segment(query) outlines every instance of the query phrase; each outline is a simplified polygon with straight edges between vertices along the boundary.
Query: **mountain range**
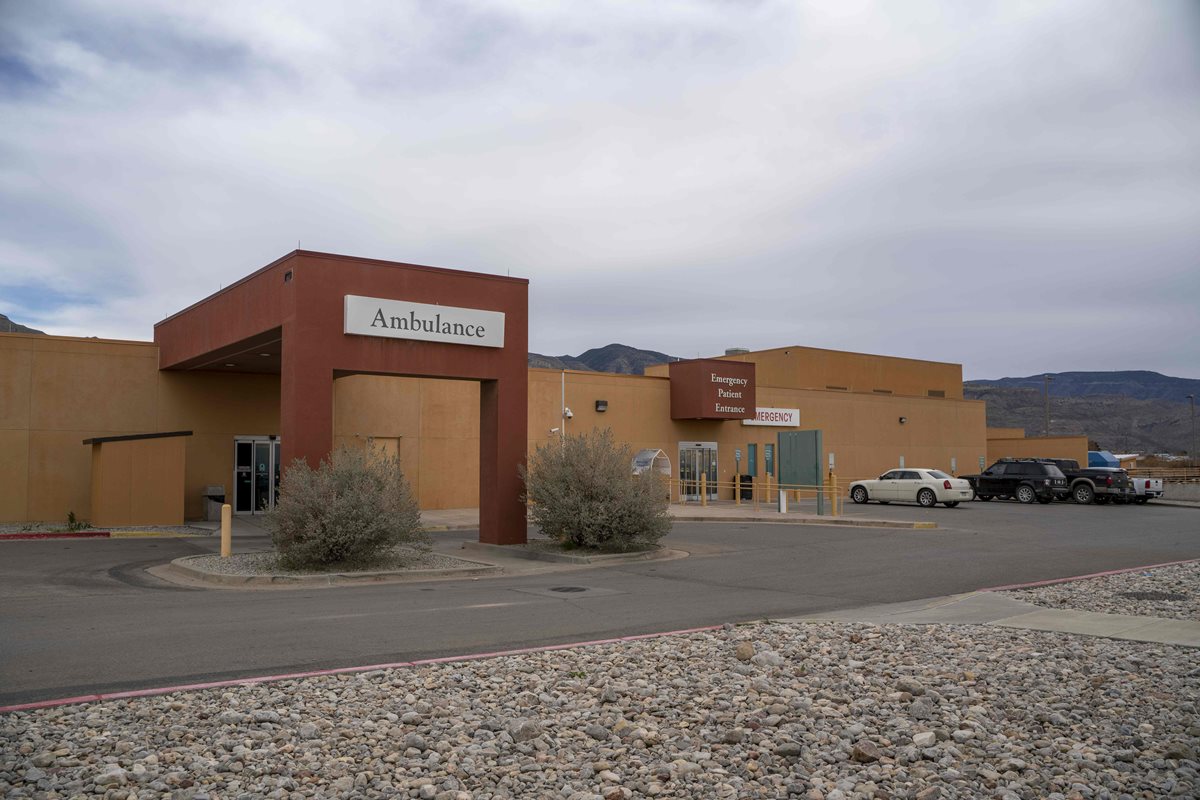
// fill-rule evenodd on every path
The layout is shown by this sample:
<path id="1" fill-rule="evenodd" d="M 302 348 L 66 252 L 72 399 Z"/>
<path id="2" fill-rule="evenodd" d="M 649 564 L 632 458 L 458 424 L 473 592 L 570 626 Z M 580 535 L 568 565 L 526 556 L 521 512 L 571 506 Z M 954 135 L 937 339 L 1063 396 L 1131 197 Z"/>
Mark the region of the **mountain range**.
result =
<path id="1" fill-rule="evenodd" d="M 532 367 L 554 369 L 567 369 L 625 374 L 642 375 L 646 366 L 679 360 L 679 358 L 655 351 L 644 350 L 621 344 L 615 343 L 602 347 L 588 350 L 578 356 L 550 356 L 534 353 L 528 353 L 528 364 Z"/>
<path id="2" fill-rule="evenodd" d="M 0 314 L 0 333 L 17 333 L 44 334 L 44 332 L 14 322 L 4 314 Z"/>
<path id="3" fill-rule="evenodd" d="M 1189 394 L 1200 397 L 1200 380 L 1173 377 L 1150 371 L 1063 372 L 1050 374 L 1049 393 L 1051 397 L 1123 396 L 1141 400 L 1183 401 Z M 1044 390 L 1043 374 L 1026 377 L 1009 377 L 993 380 L 974 380 L 965 382 L 964 386 L 973 388 L 994 387 L 1026 389 L 1033 389 L 1040 393 Z"/>

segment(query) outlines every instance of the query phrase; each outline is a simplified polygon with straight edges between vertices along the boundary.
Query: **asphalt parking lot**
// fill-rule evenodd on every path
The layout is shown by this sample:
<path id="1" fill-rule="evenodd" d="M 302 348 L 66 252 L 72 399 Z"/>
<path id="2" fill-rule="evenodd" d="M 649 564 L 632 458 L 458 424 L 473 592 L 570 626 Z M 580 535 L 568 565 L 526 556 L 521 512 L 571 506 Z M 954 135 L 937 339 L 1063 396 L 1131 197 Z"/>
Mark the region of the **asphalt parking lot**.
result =
<path id="1" fill-rule="evenodd" d="M 1200 510 L 1159 506 L 1081 506 L 975 502 L 954 509 L 846 504 L 846 515 L 938 522 L 936 531 L 743 523 L 677 523 L 664 544 L 691 554 L 684 559 L 471 580 L 266 591 L 188 588 L 164 583 L 144 570 L 180 556 L 215 551 L 217 539 L 136 539 L 0 542 L 0 704 L 79 694 L 277 672 L 382 663 L 803 614 L 950 594 L 1001 585 L 1200 558 Z M 474 530 L 437 533 L 439 550 L 476 538 Z M 549 596 L 543 590 L 560 584 L 583 587 L 580 593 Z M 238 542 L 244 548 L 266 547 L 266 538 Z"/>

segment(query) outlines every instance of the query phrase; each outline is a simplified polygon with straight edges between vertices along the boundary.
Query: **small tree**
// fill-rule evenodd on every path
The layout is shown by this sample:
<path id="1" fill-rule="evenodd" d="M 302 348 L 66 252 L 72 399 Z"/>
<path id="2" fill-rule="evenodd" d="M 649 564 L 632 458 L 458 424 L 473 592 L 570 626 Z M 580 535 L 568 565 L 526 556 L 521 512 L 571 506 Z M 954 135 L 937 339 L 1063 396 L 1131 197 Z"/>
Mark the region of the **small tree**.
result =
<path id="1" fill-rule="evenodd" d="M 420 550 L 428 549 L 428 536 L 421 527 L 419 509 L 402 471 L 398 457 L 342 445 L 314 471 L 301 459 L 296 459 L 283 475 L 275 508 L 266 520 L 282 564 L 290 568 L 319 568 L 333 565 L 357 567 L 370 566 L 384 561 L 398 545 L 404 545 Z"/>
<path id="2" fill-rule="evenodd" d="M 651 472 L 635 475 L 631 471 L 631 452 L 627 446 L 617 444 L 610 429 L 565 437 L 564 443 L 538 447 L 521 473 L 526 485 L 525 499 L 531 503 L 530 516 L 543 533 L 562 544 L 595 549 L 626 551 L 652 546 L 669 531 L 668 498 L 660 476 Z"/>

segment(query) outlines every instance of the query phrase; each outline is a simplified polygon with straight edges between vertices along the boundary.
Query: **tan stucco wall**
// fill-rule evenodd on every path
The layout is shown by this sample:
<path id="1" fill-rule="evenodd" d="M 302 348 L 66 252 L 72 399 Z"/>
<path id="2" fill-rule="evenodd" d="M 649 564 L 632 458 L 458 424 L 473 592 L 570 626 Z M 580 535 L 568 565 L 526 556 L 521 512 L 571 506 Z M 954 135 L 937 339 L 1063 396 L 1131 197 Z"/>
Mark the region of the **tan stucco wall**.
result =
<path id="1" fill-rule="evenodd" d="M 961 364 L 957 364 L 794 346 L 790 346 L 740 355 L 719 356 L 724 359 L 756 363 L 756 382 L 758 387 L 786 387 L 850 392 L 868 394 L 876 393 L 922 397 L 928 396 L 930 391 L 943 392 L 947 399 L 963 399 Z M 646 368 L 646 375 L 665 377 L 669 368 L 666 364 Z"/>
<path id="2" fill-rule="evenodd" d="M 223 485 L 232 500 L 234 436 L 279 434 L 279 379 L 277 375 L 158 371 L 154 344 L 0 333 L 0 448 L 0 521 L 63 520 L 69 510 L 86 519 L 91 514 L 91 453 L 83 438 L 180 430 L 194 431 L 185 444 L 184 515 L 188 520 L 202 515 L 200 489 L 209 484 Z M 950 469 L 954 457 L 960 474 L 977 471 L 979 457 L 987 457 L 984 402 L 961 400 L 960 366 L 801 348 L 784 348 L 758 355 L 758 406 L 800 408 L 801 428 L 822 428 L 826 450 L 835 452 L 839 480 L 876 476 L 905 458 L 906 465 Z M 351 375 L 334 381 L 334 442 L 365 444 L 370 437 L 398 452 L 423 509 L 477 506 L 478 502 L 479 385 L 475 382 Z M 774 441 L 781 428 L 744 426 L 738 421 L 671 421 L 669 381 L 663 377 L 530 369 L 528 421 L 530 449 L 558 441 L 550 429 L 562 426 L 571 434 L 606 426 L 634 449 L 655 448 L 665 450 L 677 474 L 679 441 L 717 441 L 720 480 L 733 482 L 735 449 L 758 443 L 758 474 L 763 475 L 763 444 Z M 806 387 L 827 382 L 860 391 L 774 386 L 787 379 Z M 560 399 L 564 378 L 572 420 L 561 420 Z M 946 390 L 946 399 L 925 396 L 934 387 Z M 595 411 L 595 400 L 608 400 L 607 412 Z M 894 395 L 873 394 L 873 388 L 892 388 Z"/>
<path id="3" fill-rule="evenodd" d="M 757 404 L 761 407 L 800 408 L 800 428 L 786 428 L 742 425 L 740 421 L 671 421 L 669 382 L 666 378 L 530 369 L 529 414 L 530 448 L 557 442 L 550 430 L 557 426 L 562 383 L 565 376 L 566 404 L 575 416 L 566 422 L 567 433 L 580 433 L 596 427 L 611 427 L 619 440 L 630 444 L 633 449 L 660 448 L 671 458 L 673 473 L 677 474 L 679 441 L 712 441 L 718 444 L 718 480 L 732 483 L 735 470 L 734 449 L 743 450 L 742 473 L 748 472 L 748 443 L 758 443 L 758 475 L 763 476 L 763 444 L 776 442 L 780 430 L 822 429 L 825 452 L 823 464 L 833 450 L 839 481 L 875 476 L 898 464 L 903 455 L 908 466 L 932 467 L 950 471 L 952 457 L 960 474 L 976 472 L 980 457 L 986 457 L 984 402 L 921 397 L 901 397 L 831 391 L 758 387 Z M 608 411 L 595 412 L 595 401 L 608 400 Z M 732 497 L 732 487 L 721 494 Z"/>
<path id="4" fill-rule="evenodd" d="M 1052 458 L 1073 459 L 1083 466 L 1088 464 L 1088 440 L 1086 436 L 1069 436 L 1018 438 L 1005 437 L 994 438 L 989 435 L 993 429 L 989 429 L 988 456 L 989 464 L 1000 458 Z"/>
<path id="5" fill-rule="evenodd" d="M 470 381 L 422 379 L 356 375 L 337 379 L 334 383 L 334 445 L 365 446 L 373 439 L 398 440 L 395 445 L 378 441 L 377 446 L 396 447 L 405 473 L 422 508 L 475 508 L 479 501 L 479 383 Z"/>
<path id="6" fill-rule="evenodd" d="M 81 443 L 88 438 L 193 429 L 185 447 L 184 514 L 188 519 L 201 516 L 200 490 L 207 484 L 220 484 L 232 491 L 233 437 L 238 434 L 276 434 L 278 430 L 278 375 L 237 375 L 217 373 L 171 373 L 158 371 L 158 348 L 152 343 L 0 333 L 0 467 L 0 521 L 64 521 L 71 510 L 84 520 L 92 517 L 91 448 Z"/>
<path id="7" fill-rule="evenodd" d="M 115 526 L 179 525 L 184 522 L 186 436 L 110 442 L 93 443 L 91 455 L 91 502 L 89 511 L 91 523 L 96 527 Z"/>
<path id="8" fill-rule="evenodd" d="M 985 430 L 988 440 L 1013 439 L 1025 439 L 1025 429 L 1012 427 L 989 427 Z"/>

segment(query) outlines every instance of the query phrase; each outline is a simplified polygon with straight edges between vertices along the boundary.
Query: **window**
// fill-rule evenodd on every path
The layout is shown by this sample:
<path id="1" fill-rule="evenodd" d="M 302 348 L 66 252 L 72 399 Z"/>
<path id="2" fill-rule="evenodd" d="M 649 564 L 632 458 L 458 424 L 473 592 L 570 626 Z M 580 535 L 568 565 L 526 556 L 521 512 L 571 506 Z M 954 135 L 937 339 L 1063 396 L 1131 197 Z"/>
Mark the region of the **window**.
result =
<path id="1" fill-rule="evenodd" d="M 928 473 L 930 476 L 938 480 L 952 479 L 951 476 L 945 473 L 938 470 L 929 470 Z"/>
<path id="2" fill-rule="evenodd" d="M 774 475 L 774 444 L 768 443 L 764 445 L 764 459 L 765 471 L 767 475 Z"/>
<path id="3" fill-rule="evenodd" d="M 883 394 L 893 394 L 892 390 L 888 389 L 879 389 L 877 388 L 872 390 L 874 393 Z"/>
<path id="4" fill-rule="evenodd" d="M 931 389 L 926 392 L 929 397 L 945 398 L 945 390 L 937 390 Z"/>
<path id="5" fill-rule="evenodd" d="M 757 443 L 751 443 L 747 445 L 747 469 L 746 473 L 752 477 L 757 476 Z"/>
<path id="6" fill-rule="evenodd" d="M 921 480 L 919 473 L 915 471 L 905 471 L 901 473 L 899 480 Z"/>
<path id="7" fill-rule="evenodd" d="M 829 390 L 844 391 L 848 391 L 848 387 L 844 386 L 826 385 L 825 389 Z"/>
<path id="8" fill-rule="evenodd" d="M 881 476 L 880 480 L 898 480 L 902 472 L 894 470 L 895 471 L 890 471 Z"/>
<path id="9" fill-rule="evenodd" d="M 987 470 L 987 473 L 992 476 L 999 476 L 1005 474 L 1005 469 L 1006 465 L 1001 463 L 1002 464 L 996 464 L 991 467 Z"/>

